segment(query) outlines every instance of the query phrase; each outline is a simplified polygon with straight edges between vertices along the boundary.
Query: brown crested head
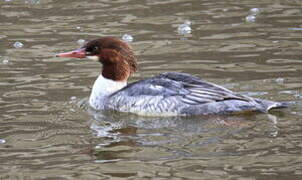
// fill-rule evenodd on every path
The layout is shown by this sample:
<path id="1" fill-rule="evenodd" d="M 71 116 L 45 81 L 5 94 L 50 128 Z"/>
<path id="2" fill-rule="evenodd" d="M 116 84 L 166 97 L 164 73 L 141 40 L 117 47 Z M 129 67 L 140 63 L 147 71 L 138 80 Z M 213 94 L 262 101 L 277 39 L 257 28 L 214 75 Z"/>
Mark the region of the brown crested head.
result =
<path id="1" fill-rule="evenodd" d="M 105 37 L 103 38 L 97 39 L 87 42 L 81 49 L 65 53 L 58 54 L 57 57 L 67 57 L 84 58 L 86 57 L 90 59 L 98 60 L 103 66 L 102 75 L 106 78 L 118 81 L 123 81 L 127 80 L 130 74 L 137 71 L 137 61 L 136 57 L 133 52 L 132 48 L 125 42 L 117 38 L 113 37 Z"/>
<path id="2" fill-rule="evenodd" d="M 98 56 L 100 61 L 103 65 L 110 64 L 120 63 L 124 63 L 128 64 L 131 71 L 132 72 L 138 71 L 137 70 L 137 60 L 135 56 L 131 47 L 125 42 L 117 38 L 113 37 L 106 37 L 98 39 L 97 39 L 90 41 L 81 48 L 85 48 L 86 56 Z"/>

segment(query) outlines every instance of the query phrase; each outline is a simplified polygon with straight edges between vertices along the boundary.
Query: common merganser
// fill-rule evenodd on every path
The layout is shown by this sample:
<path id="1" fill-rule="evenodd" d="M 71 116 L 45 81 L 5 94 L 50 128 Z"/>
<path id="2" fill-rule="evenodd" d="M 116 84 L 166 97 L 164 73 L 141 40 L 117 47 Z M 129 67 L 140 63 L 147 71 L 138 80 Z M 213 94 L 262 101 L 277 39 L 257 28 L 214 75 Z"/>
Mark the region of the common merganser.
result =
<path id="1" fill-rule="evenodd" d="M 89 100 L 89 104 L 95 109 L 100 110 L 113 110 L 132 113 L 149 116 L 177 116 L 223 114 L 228 114 L 246 112 L 266 112 L 273 108 L 282 108 L 287 106 L 286 103 L 269 101 L 250 97 L 236 93 L 225 88 L 205 81 L 189 74 L 176 72 L 167 72 L 150 78 L 127 84 L 127 81 L 131 74 L 137 70 L 137 60 L 131 48 L 126 42 L 114 37 L 106 37 L 90 41 L 81 48 L 77 50 L 55 55 L 59 57 L 88 58 L 100 62 L 103 66 L 102 72 L 94 83 Z"/>

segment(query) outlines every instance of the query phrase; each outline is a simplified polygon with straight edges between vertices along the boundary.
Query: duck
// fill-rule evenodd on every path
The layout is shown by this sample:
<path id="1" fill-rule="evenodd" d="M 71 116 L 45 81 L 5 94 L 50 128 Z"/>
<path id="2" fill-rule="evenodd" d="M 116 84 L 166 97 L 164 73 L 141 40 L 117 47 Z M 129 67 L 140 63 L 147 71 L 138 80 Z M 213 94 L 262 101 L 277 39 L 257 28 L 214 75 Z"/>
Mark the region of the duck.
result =
<path id="1" fill-rule="evenodd" d="M 277 102 L 255 98 L 240 94 L 223 87 L 186 73 L 176 72 L 165 72 L 158 75 L 131 83 L 127 83 L 131 75 L 138 70 L 137 58 L 134 53 L 131 46 L 127 42 L 115 37 L 104 37 L 89 41 L 80 48 L 72 51 L 56 54 L 56 57 L 69 58 L 84 58 L 93 60 L 102 64 L 102 70 L 93 85 L 89 99 L 89 103 L 92 108 L 96 110 L 111 110 L 120 112 L 131 113 L 144 116 L 184 116 L 233 114 L 251 112 L 257 112 L 268 113 L 270 109 L 284 108 L 288 106 L 286 102 Z"/>

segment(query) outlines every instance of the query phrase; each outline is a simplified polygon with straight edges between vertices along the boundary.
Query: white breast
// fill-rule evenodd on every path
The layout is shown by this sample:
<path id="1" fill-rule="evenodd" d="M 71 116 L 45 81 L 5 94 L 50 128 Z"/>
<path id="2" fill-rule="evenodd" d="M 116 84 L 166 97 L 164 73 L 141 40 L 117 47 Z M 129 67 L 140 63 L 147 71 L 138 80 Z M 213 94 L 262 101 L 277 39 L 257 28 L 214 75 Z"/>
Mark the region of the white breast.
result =
<path id="1" fill-rule="evenodd" d="M 104 104 L 106 104 L 107 98 L 108 96 L 117 91 L 121 89 L 127 85 L 127 82 L 114 81 L 103 77 L 104 76 L 100 75 L 99 76 L 95 82 L 94 83 L 91 94 L 89 100 L 90 105 L 94 108 L 99 110 L 104 109 Z"/>

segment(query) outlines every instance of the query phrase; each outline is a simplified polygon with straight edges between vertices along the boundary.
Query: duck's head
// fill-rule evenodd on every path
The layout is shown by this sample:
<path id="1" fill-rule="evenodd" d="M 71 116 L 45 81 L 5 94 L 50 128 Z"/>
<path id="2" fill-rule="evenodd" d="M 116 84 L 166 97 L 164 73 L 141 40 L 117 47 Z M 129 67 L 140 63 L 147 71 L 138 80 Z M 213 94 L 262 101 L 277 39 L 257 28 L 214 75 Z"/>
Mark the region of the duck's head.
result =
<path id="1" fill-rule="evenodd" d="M 105 37 L 103 38 L 97 39 L 87 42 L 84 46 L 79 49 L 73 51 L 57 54 L 56 57 L 86 58 L 91 59 L 100 62 L 103 66 L 102 75 L 106 78 L 111 79 L 117 81 L 126 81 L 130 75 L 137 70 L 137 60 L 133 52 L 131 47 L 125 42 L 117 38 L 113 37 Z"/>

